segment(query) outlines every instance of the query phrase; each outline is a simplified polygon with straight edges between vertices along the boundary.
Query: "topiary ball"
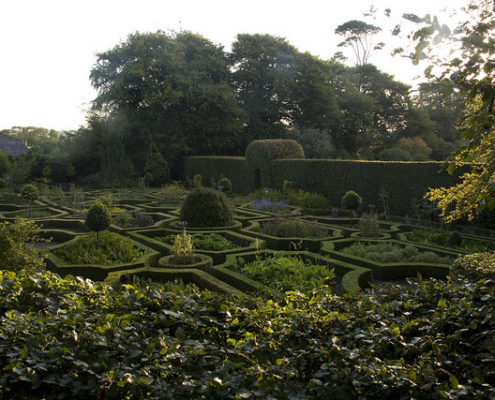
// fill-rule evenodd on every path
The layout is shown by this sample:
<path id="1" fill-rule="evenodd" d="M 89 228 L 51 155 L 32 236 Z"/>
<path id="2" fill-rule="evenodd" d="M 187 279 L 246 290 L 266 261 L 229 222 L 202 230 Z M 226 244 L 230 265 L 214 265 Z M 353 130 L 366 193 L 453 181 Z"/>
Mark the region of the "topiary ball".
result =
<path id="1" fill-rule="evenodd" d="M 344 209 L 353 210 L 357 210 L 361 205 L 362 204 L 362 200 L 360 196 L 354 191 L 353 192 L 352 190 L 345 193 L 341 200 L 343 210 Z"/>
<path id="2" fill-rule="evenodd" d="M 98 232 L 106 230 L 110 227 L 111 221 L 111 216 L 110 212 L 106 206 L 100 202 L 96 202 L 86 214 L 85 223 L 90 231 Z"/>
<path id="3" fill-rule="evenodd" d="M 28 184 L 24 185 L 21 192 L 21 197 L 22 195 L 23 199 L 30 203 L 34 202 L 39 196 L 39 191 L 37 187 L 31 184 Z"/>
<path id="4" fill-rule="evenodd" d="M 233 219 L 231 206 L 225 194 L 210 188 L 199 188 L 190 193 L 186 198 L 181 209 L 180 216 L 180 220 L 187 222 L 188 226 L 195 227 L 204 227 L 227 226 L 232 225 Z"/>

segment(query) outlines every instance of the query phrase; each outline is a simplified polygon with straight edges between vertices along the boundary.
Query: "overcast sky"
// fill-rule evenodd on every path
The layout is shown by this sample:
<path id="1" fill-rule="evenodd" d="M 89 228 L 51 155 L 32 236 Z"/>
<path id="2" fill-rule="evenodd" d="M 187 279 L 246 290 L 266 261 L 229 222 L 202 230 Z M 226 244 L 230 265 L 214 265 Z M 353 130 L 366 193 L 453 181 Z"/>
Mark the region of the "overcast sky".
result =
<path id="1" fill-rule="evenodd" d="M 126 40 L 127 35 L 136 31 L 143 32 L 188 30 L 202 35 L 216 44 L 222 44 L 227 51 L 238 33 L 266 33 L 285 38 L 300 51 L 307 51 L 323 59 L 330 59 L 338 49 L 339 38 L 333 33 L 337 26 L 351 19 L 364 19 L 363 14 L 372 4 L 377 8 L 379 17 L 374 22 L 377 26 L 388 27 L 405 12 L 441 15 L 442 10 L 460 9 L 468 0 L 417 0 L 411 1 L 389 0 L 251 0 L 247 1 L 223 0 L 83 0 L 0 0 L 0 130 L 16 126 L 36 126 L 61 130 L 76 129 L 85 124 L 85 118 L 91 101 L 97 95 L 90 85 L 89 73 L 96 60 L 96 54 L 105 51 Z M 421 71 L 414 71 L 408 61 L 388 57 L 386 52 L 374 54 L 370 60 L 382 70 L 407 83 Z M 381 17 L 386 7 L 392 10 L 392 22 Z"/>

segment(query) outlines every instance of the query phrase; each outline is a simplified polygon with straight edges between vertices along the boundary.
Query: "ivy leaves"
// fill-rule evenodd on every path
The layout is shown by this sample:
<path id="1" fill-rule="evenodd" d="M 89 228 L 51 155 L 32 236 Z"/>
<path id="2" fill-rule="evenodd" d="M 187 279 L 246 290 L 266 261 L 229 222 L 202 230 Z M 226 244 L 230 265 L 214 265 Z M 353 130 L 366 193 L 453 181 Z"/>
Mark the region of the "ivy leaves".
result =
<path id="1" fill-rule="evenodd" d="M 420 281 L 409 288 L 392 287 L 386 291 L 377 291 L 340 297 L 321 292 L 305 295 L 298 292 L 288 292 L 268 300 L 254 297 L 231 298 L 186 286 L 152 284 L 138 281 L 115 288 L 81 279 L 63 278 L 49 272 L 23 273 L 1 272 L 0 279 L 0 361 L 4 367 L 0 372 L 0 392 L 4 397 L 49 399 L 73 397 L 102 398 L 246 398 L 258 399 L 265 398 L 418 398 L 493 397 L 495 364 L 493 331 L 495 327 L 493 317 L 495 290 L 490 281 L 471 282 L 456 278 L 448 282 Z"/>

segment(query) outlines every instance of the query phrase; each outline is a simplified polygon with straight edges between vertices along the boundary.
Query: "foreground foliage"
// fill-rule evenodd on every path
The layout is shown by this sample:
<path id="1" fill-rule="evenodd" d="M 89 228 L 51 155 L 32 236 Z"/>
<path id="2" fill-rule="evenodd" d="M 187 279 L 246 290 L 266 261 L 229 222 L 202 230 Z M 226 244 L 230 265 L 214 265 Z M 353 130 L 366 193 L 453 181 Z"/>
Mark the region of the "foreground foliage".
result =
<path id="1" fill-rule="evenodd" d="M 24 273 L 2 272 L 0 276 L 0 364 L 0 396 L 7 398 L 100 398 L 111 399 L 134 398 L 217 398 L 285 399 L 332 398 L 346 399 L 365 398 L 423 399 L 466 398 L 488 399 L 495 397 L 495 321 L 492 317 L 495 304 L 495 288 L 492 281 L 469 282 L 458 279 L 447 282 L 420 281 L 407 288 L 394 287 L 386 292 L 374 292 L 342 297 L 321 293 L 307 296 L 294 292 L 269 300 L 251 297 L 229 298 L 192 287 L 176 287 L 169 290 L 160 285 L 137 282 L 113 288 L 105 284 L 69 278 L 63 279 L 49 272 Z"/>

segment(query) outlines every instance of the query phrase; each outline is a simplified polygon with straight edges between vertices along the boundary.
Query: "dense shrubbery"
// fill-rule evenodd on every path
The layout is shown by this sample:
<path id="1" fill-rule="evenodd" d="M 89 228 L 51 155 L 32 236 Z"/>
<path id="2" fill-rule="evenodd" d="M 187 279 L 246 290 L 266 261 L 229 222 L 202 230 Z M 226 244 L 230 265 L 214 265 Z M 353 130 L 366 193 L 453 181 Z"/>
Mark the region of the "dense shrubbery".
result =
<path id="1" fill-rule="evenodd" d="M 260 229 L 261 232 L 272 236 L 292 238 L 290 237 L 299 238 L 317 238 L 326 236 L 328 233 L 323 227 L 316 222 L 302 220 L 291 217 L 278 217 L 262 223 Z"/>
<path id="2" fill-rule="evenodd" d="M 381 263 L 406 262 L 421 262 L 447 264 L 451 264 L 453 260 L 448 256 L 441 256 L 431 251 L 421 251 L 417 248 L 413 246 L 402 246 L 384 242 L 386 243 L 372 244 L 355 243 L 341 250 L 347 254 L 358 257 Z"/>
<path id="3" fill-rule="evenodd" d="M 309 192 L 301 190 L 296 191 L 288 191 L 288 198 L 289 204 L 306 208 L 321 209 L 328 209 L 329 205 L 326 197 L 318 193 Z"/>
<path id="4" fill-rule="evenodd" d="M 53 273 L 18 274 L 2 272 L 0 276 L 0 364 L 0 396 L 7 398 L 65 398 L 108 399 L 137 398 L 160 399 L 195 398 L 326 398 L 434 399 L 457 398 L 491 399 L 495 396 L 494 372 L 495 287 L 482 281 L 475 283 L 459 280 L 447 282 L 428 281 L 416 283 L 409 287 L 396 287 L 386 292 L 367 293 L 341 297 L 321 294 L 308 296 L 293 292 L 270 300 L 248 297 L 233 299 L 187 287 L 168 291 L 161 285 L 134 284 L 115 289 L 103 284 L 76 279 L 62 279 Z"/>
<path id="5" fill-rule="evenodd" d="M 324 265 L 315 265 L 296 257 L 271 257 L 263 259 L 259 259 L 241 266 L 242 273 L 253 279 L 262 283 L 269 287 L 283 292 L 287 291 L 294 290 L 309 294 L 318 289 L 326 288 L 333 283 L 334 277 L 334 272 Z"/>
<path id="6" fill-rule="evenodd" d="M 17 271 L 24 269 L 31 270 L 39 268 L 43 266 L 44 256 L 40 254 L 32 245 L 38 242 L 47 242 L 40 235 L 40 227 L 35 224 L 32 220 L 27 220 L 18 218 L 14 223 L 4 222 L 0 222 L 0 259 L 2 263 L 2 269 Z"/>
<path id="7" fill-rule="evenodd" d="M 495 253 L 484 252 L 486 253 L 478 253 L 459 257 L 454 263 L 451 269 L 451 274 L 455 276 L 466 277 L 472 280 L 476 281 L 480 279 L 490 279 L 495 280 Z"/>
<path id="8" fill-rule="evenodd" d="M 409 235 L 410 240 L 432 244 L 444 247 L 450 247 L 474 253 L 477 252 L 482 252 L 488 250 L 495 250 L 495 242 L 486 240 L 486 241 L 471 239 L 463 237 L 459 233 L 454 231 L 452 232 L 437 231 L 428 229 L 414 229 Z"/>
<path id="9" fill-rule="evenodd" d="M 112 222 L 117 225 L 124 228 L 145 227 L 153 224 L 154 222 L 153 218 L 149 215 L 145 214 L 139 210 L 132 210 L 134 211 L 124 212 L 119 214 L 114 217 Z"/>
<path id="10" fill-rule="evenodd" d="M 94 233 L 78 237 L 73 241 L 63 246 L 53 250 L 53 253 L 69 264 L 95 264 L 108 265 L 130 263 L 140 256 L 144 254 L 143 250 L 136 246 L 134 242 L 130 239 L 112 232 L 105 231 L 100 233 L 99 237 Z"/>
<path id="11" fill-rule="evenodd" d="M 285 211 L 287 206 L 287 202 L 283 200 L 272 200 L 266 198 L 256 199 L 252 201 L 248 207 L 261 211 L 275 213 L 279 213 Z"/>
<path id="12" fill-rule="evenodd" d="M 208 188 L 201 188 L 194 191 L 187 196 L 181 208 L 180 217 L 182 221 L 186 221 L 189 227 L 203 227 L 226 226 L 233 224 L 233 216 L 231 206 L 227 198 L 224 193 Z"/>
<path id="13" fill-rule="evenodd" d="M 239 247 L 225 237 L 217 233 L 211 232 L 213 233 L 197 233 L 191 234 L 193 247 L 198 250 L 221 251 L 231 249 Z M 159 236 L 153 238 L 155 239 L 173 245 L 177 235 L 171 234 L 166 236 Z"/>

